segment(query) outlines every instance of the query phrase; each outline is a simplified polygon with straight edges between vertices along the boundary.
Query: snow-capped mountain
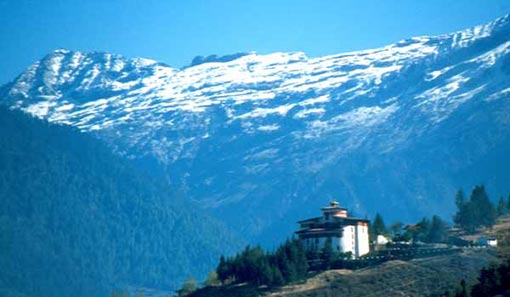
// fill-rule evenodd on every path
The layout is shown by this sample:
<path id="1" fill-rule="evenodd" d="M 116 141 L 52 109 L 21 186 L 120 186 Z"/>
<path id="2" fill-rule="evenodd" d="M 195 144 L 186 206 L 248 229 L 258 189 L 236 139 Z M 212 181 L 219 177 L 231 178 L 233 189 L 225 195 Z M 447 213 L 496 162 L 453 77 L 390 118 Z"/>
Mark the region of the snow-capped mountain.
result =
<path id="1" fill-rule="evenodd" d="M 509 191 L 508 174 L 492 174 L 510 161 L 505 152 L 510 151 L 510 16 L 505 16 L 491 23 L 463 31 L 434 37 L 415 37 L 382 48 L 314 58 L 307 57 L 304 53 L 241 54 L 180 69 L 173 68 L 149 59 L 130 59 L 107 53 L 56 50 L 32 65 L 14 81 L 1 88 L 0 97 L 3 103 L 49 121 L 75 126 L 108 142 L 116 152 L 132 159 L 156 159 L 173 185 L 249 235 L 273 234 L 280 228 L 288 230 L 294 227 L 294 220 L 312 213 L 333 196 L 362 216 L 378 211 L 391 217 L 412 218 L 423 214 L 438 213 L 448 218 L 453 208 L 453 194 L 456 188 L 483 181 L 496 190 Z"/>

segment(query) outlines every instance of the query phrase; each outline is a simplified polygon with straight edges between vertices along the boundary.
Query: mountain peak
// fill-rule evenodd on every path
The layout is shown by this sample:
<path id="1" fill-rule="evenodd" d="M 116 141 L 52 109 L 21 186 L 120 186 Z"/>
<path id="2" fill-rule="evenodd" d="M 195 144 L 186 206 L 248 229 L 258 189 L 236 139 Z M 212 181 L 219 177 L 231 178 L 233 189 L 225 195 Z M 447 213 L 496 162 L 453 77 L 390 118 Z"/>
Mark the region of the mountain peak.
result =
<path id="1" fill-rule="evenodd" d="M 33 65 L 14 82 L 2 89 L 2 103 L 50 121 L 74 126 L 84 132 L 90 132 L 106 142 L 119 154 L 136 159 L 155 159 L 169 175 L 168 179 L 179 185 L 191 199 L 200 200 L 203 206 L 216 207 L 227 213 L 229 205 L 245 206 L 247 213 L 231 224 L 239 224 L 243 219 L 254 220 L 249 232 L 260 232 L 274 220 L 273 214 L 254 213 L 259 209 L 279 209 L 282 216 L 288 211 L 303 211 L 290 206 L 294 200 L 310 201 L 327 193 L 349 197 L 347 202 L 359 213 L 371 207 L 394 207 L 399 211 L 423 209 L 441 214 L 449 210 L 437 198 L 450 189 L 451 184 L 442 188 L 443 192 L 405 191 L 410 187 L 441 190 L 435 185 L 420 186 L 429 180 L 420 177 L 429 173 L 412 169 L 431 166 L 427 158 L 436 160 L 436 155 L 457 155 L 466 160 L 473 160 L 492 150 L 491 144 L 501 142 L 508 120 L 508 96 L 510 92 L 509 67 L 510 50 L 509 17 L 505 16 L 490 24 L 437 37 L 416 37 L 380 48 L 311 58 L 300 52 L 236 55 L 227 58 L 217 57 L 187 68 L 175 69 L 152 60 L 137 58 L 131 59 L 107 53 L 57 50 Z M 390 192 L 377 206 L 368 206 L 363 199 Z M 466 127 L 476 131 L 484 141 L 471 139 Z M 430 182 L 451 180 L 444 176 L 431 176 Z M 455 148 L 474 147 L 472 155 Z M 358 188 L 373 180 L 374 186 Z M 444 168 L 434 168 L 430 172 L 444 172 Z M 460 164 L 449 165 L 460 172 Z M 230 214 L 241 214 L 234 206 Z M 386 184 L 394 185 L 391 192 L 387 190 Z M 271 189 L 289 189 L 278 193 Z M 409 201 L 401 204 L 402 196 Z"/>
<path id="2" fill-rule="evenodd" d="M 56 49 L 50 52 L 50 56 L 52 54 L 67 54 L 71 52 L 72 51 L 64 48 L 59 48 L 57 49 Z"/>
<path id="3" fill-rule="evenodd" d="M 501 17 L 500 17 L 489 23 L 489 25 L 496 28 L 497 27 L 505 27 L 510 26 L 510 13 L 509 13 L 505 15 Z"/>

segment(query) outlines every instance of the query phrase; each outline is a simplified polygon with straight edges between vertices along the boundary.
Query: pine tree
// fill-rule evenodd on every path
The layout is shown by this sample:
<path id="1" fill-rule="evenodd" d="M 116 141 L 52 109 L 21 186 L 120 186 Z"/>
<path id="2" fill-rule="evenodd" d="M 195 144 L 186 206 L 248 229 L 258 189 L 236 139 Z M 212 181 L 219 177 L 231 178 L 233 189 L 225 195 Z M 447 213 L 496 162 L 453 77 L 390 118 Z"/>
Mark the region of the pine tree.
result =
<path id="1" fill-rule="evenodd" d="M 262 259 L 260 271 L 260 275 L 258 278 L 258 283 L 261 284 L 271 285 L 274 281 L 274 277 L 272 268 L 268 260 L 268 255 Z"/>
<path id="2" fill-rule="evenodd" d="M 464 204 L 466 203 L 465 198 L 465 197 L 464 193 L 462 189 L 459 189 L 456 194 L 455 201 L 456 205 L 458 209 L 461 209 Z"/>
<path id="3" fill-rule="evenodd" d="M 415 232 L 413 240 L 416 241 L 428 242 L 431 224 L 429 219 L 424 217 L 421 221 L 417 223 L 416 228 L 416 232 Z"/>
<path id="4" fill-rule="evenodd" d="M 473 286 L 471 290 L 471 296 L 494 296 L 497 289 L 497 277 L 496 272 L 494 267 L 489 268 L 484 268 L 480 271 L 480 275 L 478 278 L 478 283 Z"/>
<path id="5" fill-rule="evenodd" d="M 324 246 L 322 249 L 321 254 L 321 258 L 324 269 L 330 269 L 332 262 L 333 264 L 335 254 L 334 253 L 332 245 L 332 241 L 330 237 L 328 237 L 325 241 Z"/>
<path id="6" fill-rule="evenodd" d="M 439 216 L 435 215 L 434 215 L 431 222 L 427 240 L 428 242 L 437 243 L 441 243 L 446 241 L 447 235 L 447 231 L 446 224 Z"/>
<path id="7" fill-rule="evenodd" d="M 465 230 L 470 233 L 473 233 L 479 225 L 479 224 L 476 217 L 476 210 L 474 204 L 470 202 L 465 204 L 462 211 L 463 217 L 461 227 Z"/>
<path id="8" fill-rule="evenodd" d="M 462 191 L 458 191 L 455 199 L 458 210 L 454 218 L 455 223 L 461 228 L 470 233 L 474 232 L 478 226 L 492 227 L 494 225 L 497 213 L 495 207 L 490 201 L 483 185 L 478 185 L 473 188 L 469 201 L 465 202 Z"/>
<path id="9" fill-rule="evenodd" d="M 510 258 L 506 263 L 500 264 L 499 267 L 492 266 L 488 268 L 481 268 L 478 278 L 478 282 L 472 286 L 471 291 L 471 296 L 502 296 L 510 290 Z M 461 282 L 461 291 L 457 290 L 456 297 L 468 297 L 469 295 L 466 288 L 466 284 L 463 279 Z"/>
<path id="10" fill-rule="evenodd" d="M 469 297 L 466 286 L 466 282 L 463 278 L 461 281 L 461 287 L 459 291 L 455 294 L 455 297 Z"/>
<path id="11" fill-rule="evenodd" d="M 387 230 L 383 219 L 381 215 L 378 213 L 377 212 L 371 229 L 371 233 L 372 233 L 374 238 L 373 239 L 379 235 L 383 235 L 387 234 Z"/>
<path id="12" fill-rule="evenodd" d="M 305 250 L 302 243 L 299 239 L 295 239 L 294 242 L 295 247 L 297 251 L 295 262 L 296 264 L 296 270 L 298 278 L 301 278 L 306 277 L 308 269 L 308 263 Z"/>
<path id="13" fill-rule="evenodd" d="M 475 216 L 474 216 L 477 227 L 478 226 L 492 227 L 494 225 L 496 217 L 496 211 L 493 204 L 490 201 L 483 185 L 479 185 L 474 188 L 472 192 L 470 201 L 473 205 L 473 209 Z"/>
<path id="14" fill-rule="evenodd" d="M 284 280 L 286 283 L 291 282 L 297 280 L 297 274 L 295 268 L 295 266 L 291 262 L 288 257 L 284 250 L 282 252 L 278 253 L 277 254 L 278 264 L 279 270 L 280 270 Z"/>
<path id="15" fill-rule="evenodd" d="M 507 213 L 506 206 L 506 204 L 503 197 L 501 196 L 499 199 L 497 207 L 497 212 L 498 216 L 505 215 L 503 214 Z"/>
<path id="16" fill-rule="evenodd" d="M 455 197 L 455 202 L 458 211 L 454 217 L 454 221 L 457 225 L 462 226 L 466 225 L 465 224 L 464 220 L 466 215 L 462 212 L 465 210 L 466 203 L 464 193 L 462 189 L 459 189 L 456 194 Z"/>
<path id="17" fill-rule="evenodd" d="M 306 276 L 308 270 L 308 266 L 306 252 L 300 240 L 293 238 L 287 240 L 273 253 L 266 252 L 259 246 L 252 248 L 248 246 L 240 253 L 232 258 L 225 259 L 225 257 L 221 256 L 216 272 L 217 278 L 223 282 L 230 280 L 234 282 L 248 282 L 254 284 L 280 285 L 300 279 Z"/>
<path id="18" fill-rule="evenodd" d="M 510 194 L 507 199 L 507 203 L 506 201 L 507 207 L 507 212 L 509 212 L 510 214 Z"/>
<path id="19" fill-rule="evenodd" d="M 226 261 L 224 256 L 222 255 L 220 258 L 220 259 L 216 272 L 220 281 L 223 283 L 228 279 L 229 275 L 229 270 L 228 265 Z"/>
<path id="20" fill-rule="evenodd" d="M 285 281 L 282 274 L 277 265 L 273 265 L 271 266 L 272 272 L 272 284 L 277 286 L 282 285 L 286 282 Z"/>

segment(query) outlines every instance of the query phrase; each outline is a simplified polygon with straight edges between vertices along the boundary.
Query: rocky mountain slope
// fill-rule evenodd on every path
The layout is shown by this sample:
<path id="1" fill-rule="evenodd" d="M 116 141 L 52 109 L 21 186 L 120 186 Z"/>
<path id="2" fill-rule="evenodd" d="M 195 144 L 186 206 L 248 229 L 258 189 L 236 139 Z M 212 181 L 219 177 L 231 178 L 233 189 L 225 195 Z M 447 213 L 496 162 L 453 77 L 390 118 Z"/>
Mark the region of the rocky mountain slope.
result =
<path id="1" fill-rule="evenodd" d="M 508 192 L 510 133 L 510 15 L 484 25 L 442 36 L 410 38 L 382 48 L 314 58 L 307 57 L 304 53 L 240 54 L 194 63 L 189 67 L 179 70 L 149 59 L 130 59 L 108 53 L 56 50 L 32 65 L 12 82 L 2 87 L 0 97 L 1 103 L 50 121 L 74 126 L 108 143 L 114 151 L 160 173 L 169 183 L 255 241 L 271 242 L 289 234 L 296 220 L 311 215 L 333 196 L 360 215 L 371 215 L 378 210 L 390 218 L 413 219 L 420 215 L 434 213 L 449 217 L 453 208 L 453 193 L 458 187 L 483 182 L 496 193 Z"/>

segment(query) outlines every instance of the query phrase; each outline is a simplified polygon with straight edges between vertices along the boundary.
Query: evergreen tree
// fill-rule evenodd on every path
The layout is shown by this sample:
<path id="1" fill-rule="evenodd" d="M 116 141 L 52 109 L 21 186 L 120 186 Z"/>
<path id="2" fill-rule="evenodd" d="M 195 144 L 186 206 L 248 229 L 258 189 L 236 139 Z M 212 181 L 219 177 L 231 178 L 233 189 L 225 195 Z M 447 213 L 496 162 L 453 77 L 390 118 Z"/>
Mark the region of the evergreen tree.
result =
<path id="1" fill-rule="evenodd" d="M 257 284 L 278 285 L 293 282 L 306 276 L 308 269 L 306 253 L 300 240 L 293 238 L 286 240 L 285 243 L 278 247 L 274 254 L 264 252 L 260 245 L 253 248 L 248 246 L 240 253 L 236 255 L 232 258 L 226 259 L 222 256 L 220 259 L 216 272 L 219 280 L 223 282 L 230 280 L 234 282 L 247 282 Z"/>
<path id="2" fill-rule="evenodd" d="M 481 225 L 487 227 L 491 227 L 494 225 L 496 217 L 496 211 L 493 204 L 490 201 L 483 185 L 479 185 L 474 188 L 471 195 L 470 201 L 473 205 L 473 209 L 475 216 L 474 215 L 476 225 Z"/>
<path id="3" fill-rule="evenodd" d="M 455 203 L 457 207 L 458 211 L 454 217 L 454 221 L 457 225 L 462 226 L 466 225 L 465 224 L 464 219 L 464 215 L 463 211 L 465 210 L 466 203 L 464 193 L 462 189 L 459 189 L 456 194 L 455 197 Z"/>
<path id="4" fill-rule="evenodd" d="M 286 283 L 291 282 L 297 280 L 297 273 L 295 268 L 293 264 L 289 259 L 285 251 L 281 251 L 281 252 L 277 254 L 278 264 L 279 269 Z"/>
<path id="5" fill-rule="evenodd" d="M 470 202 L 465 204 L 461 212 L 462 214 L 462 221 L 461 228 L 462 228 L 470 233 L 473 233 L 479 225 L 477 218 L 477 213 L 475 207 L 475 205 L 470 201 Z"/>
<path id="6" fill-rule="evenodd" d="M 428 242 L 437 243 L 441 243 L 446 241 L 447 237 L 447 228 L 446 224 L 441 218 L 436 215 L 434 215 L 431 222 L 427 240 Z"/>
<path id="7" fill-rule="evenodd" d="M 216 272 L 220 281 L 223 283 L 228 279 L 229 275 L 229 268 L 224 256 L 222 255 L 220 258 L 220 259 Z"/>
<path id="8" fill-rule="evenodd" d="M 503 197 L 501 196 L 499 199 L 497 207 L 497 212 L 498 216 L 505 215 L 503 214 L 507 213 L 507 206 L 505 202 Z"/>
<path id="9" fill-rule="evenodd" d="M 507 206 L 507 212 L 509 212 L 510 214 L 510 194 L 507 199 L 507 204 L 506 202 Z"/>
<path id="10" fill-rule="evenodd" d="M 277 265 L 273 265 L 271 266 L 272 272 L 272 284 L 277 286 L 282 285 L 286 282 L 285 281 L 282 274 Z"/>
<path id="11" fill-rule="evenodd" d="M 413 240 L 416 241 L 428 242 L 429 241 L 429 237 L 430 229 L 431 225 L 430 220 L 424 217 L 421 221 L 416 224 L 416 229 L 415 231 Z"/>
<path id="12" fill-rule="evenodd" d="M 299 239 L 295 239 L 294 242 L 295 247 L 297 252 L 296 255 L 295 261 L 296 265 L 296 271 L 299 278 L 301 278 L 306 277 L 308 269 L 308 261 L 306 256 L 306 252 L 302 243 Z"/>
<path id="13" fill-rule="evenodd" d="M 501 264 L 497 270 L 500 287 L 500 291 L 503 292 L 510 290 L 510 258 L 509 258 L 506 263 Z"/>
<path id="14" fill-rule="evenodd" d="M 455 223 L 461 228 L 470 233 L 474 232 L 478 226 L 492 227 L 494 225 L 497 213 L 495 207 L 490 201 L 483 185 L 480 185 L 473 188 L 469 201 L 465 202 L 461 190 L 458 191 L 456 197 L 456 203 L 458 210 L 454 218 Z"/>
<path id="15" fill-rule="evenodd" d="M 260 246 L 256 246 L 255 248 L 248 250 L 245 261 L 246 277 L 246 281 L 253 280 L 258 284 L 261 284 L 263 271 L 267 260 L 265 254 L 263 250 Z"/>
<path id="16" fill-rule="evenodd" d="M 268 256 L 265 257 L 260 260 L 262 261 L 260 271 L 260 276 L 256 279 L 258 279 L 258 284 L 265 284 L 269 285 L 273 283 L 274 281 L 274 273 L 271 265 L 269 261 L 268 260 Z"/>
<path id="17" fill-rule="evenodd" d="M 387 233 L 387 229 L 385 225 L 384 221 L 382 217 L 379 213 L 376 213 L 373 224 L 372 223 L 371 233 L 373 237 L 374 241 L 376 239 L 377 235 L 386 235 Z"/>
<path id="18" fill-rule="evenodd" d="M 492 266 L 488 268 L 482 268 L 478 277 L 478 281 L 471 289 L 471 296 L 475 297 L 482 296 L 506 296 L 506 294 L 510 288 L 510 259 L 508 259 L 506 263 L 500 264 L 499 267 Z M 461 289 L 456 292 L 455 297 L 466 297 L 470 295 L 467 292 L 466 284 L 463 279 L 461 282 Z"/>
<path id="19" fill-rule="evenodd" d="M 455 297 L 469 297 L 466 286 L 466 282 L 463 278 L 461 281 L 460 287 L 461 286 L 459 291 L 455 294 Z"/>
<path id="20" fill-rule="evenodd" d="M 465 197 L 464 193 L 462 189 L 459 189 L 456 194 L 455 199 L 455 203 L 458 209 L 461 209 L 464 204 L 466 203 L 465 198 Z"/>
<path id="21" fill-rule="evenodd" d="M 322 249 L 321 254 L 321 258 L 324 269 L 329 269 L 334 260 L 335 255 L 333 249 L 332 245 L 332 241 L 330 237 L 328 237 L 325 241 L 324 246 Z"/>
<path id="22" fill-rule="evenodd" d="M 480 271 L 480 275 L 478 278 L 478 283 L 473 286 L 471 290 L 471 296 L 494 296 L 498 289 L 496 271 L 494 267 L 484 268 Z"/>

